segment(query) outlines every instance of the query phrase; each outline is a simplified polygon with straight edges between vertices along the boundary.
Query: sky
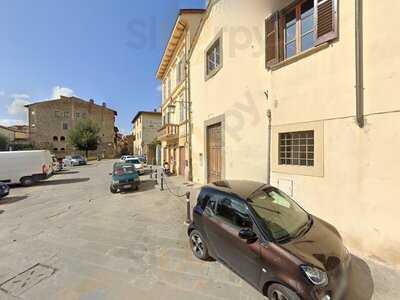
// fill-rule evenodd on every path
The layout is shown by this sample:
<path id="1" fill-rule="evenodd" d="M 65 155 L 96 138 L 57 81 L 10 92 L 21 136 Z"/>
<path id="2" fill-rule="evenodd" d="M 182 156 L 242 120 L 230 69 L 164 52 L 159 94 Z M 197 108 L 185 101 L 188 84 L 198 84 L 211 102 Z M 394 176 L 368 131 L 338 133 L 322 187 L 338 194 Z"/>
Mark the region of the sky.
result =
<path id="1" fill-rule="evenodd" d="M 0 125 L 26 124 L 25 104 L 56 98 L 60 95 L 69 96 L 73 95 L 87 100 L 94 99 L 99 104 L 106 102 L 108 106 L 118 112 L 117 125 L 122 133 L 129 133 L 131 129 L 131 121 L 136 113 L 141 110 L 151 110 L 159 108 L 161 100 L 160 82 L 156 80 L 155 75 L 178 12 L 179 8 L 202 8 L 206 5 L 204 0 L 67 0 L 1 0 L 0 5 Z"/>

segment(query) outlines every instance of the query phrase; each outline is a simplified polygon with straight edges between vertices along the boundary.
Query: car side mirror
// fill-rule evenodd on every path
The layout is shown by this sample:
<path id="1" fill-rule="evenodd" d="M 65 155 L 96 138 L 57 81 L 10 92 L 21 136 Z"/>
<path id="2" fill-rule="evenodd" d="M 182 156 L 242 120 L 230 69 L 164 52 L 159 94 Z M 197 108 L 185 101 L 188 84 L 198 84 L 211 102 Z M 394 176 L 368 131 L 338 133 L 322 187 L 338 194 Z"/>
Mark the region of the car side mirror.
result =
<path id="1" fill-rule="evenodd" d="M 250 228 L 244 228 L 239 231 L 239 237 L 244 240 L 245 240 L 249 243 L 255 242 L 258 238 L 256 233 Z"/>

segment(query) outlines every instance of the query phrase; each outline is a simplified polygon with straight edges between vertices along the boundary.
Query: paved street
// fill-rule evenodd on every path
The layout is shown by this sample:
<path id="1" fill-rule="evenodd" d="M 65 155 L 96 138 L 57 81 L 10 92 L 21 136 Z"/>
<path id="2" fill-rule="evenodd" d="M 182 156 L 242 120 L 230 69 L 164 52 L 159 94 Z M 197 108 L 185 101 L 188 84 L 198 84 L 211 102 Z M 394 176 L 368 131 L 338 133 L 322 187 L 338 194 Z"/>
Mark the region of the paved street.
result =
<path id="1" fill-rule="evenodd" d="M 185 220 L 185 202 L 159 190 L 147 176 L 142 177 L 144 182 L 139 192 L 112 195 L 109 191 L 110 172 L 113 161 L 92 162 L 89 166 L 74 168 L 30 188 L 14 188 L 10 197 L 0 201 L 0 299 L 72 299 L 88 300 L 119 299 L 263 299 L 256 291 L 218 263 L 214 262 L 205 263 L 194 259 L 187 244 Z M 400 299 L 396 283 L 400 282 L 400 273 L 377 264 L 354 258 L 355 276 L 352 280 L 352 291 L 348 298 L 352 300 L 375 299 Z"/>

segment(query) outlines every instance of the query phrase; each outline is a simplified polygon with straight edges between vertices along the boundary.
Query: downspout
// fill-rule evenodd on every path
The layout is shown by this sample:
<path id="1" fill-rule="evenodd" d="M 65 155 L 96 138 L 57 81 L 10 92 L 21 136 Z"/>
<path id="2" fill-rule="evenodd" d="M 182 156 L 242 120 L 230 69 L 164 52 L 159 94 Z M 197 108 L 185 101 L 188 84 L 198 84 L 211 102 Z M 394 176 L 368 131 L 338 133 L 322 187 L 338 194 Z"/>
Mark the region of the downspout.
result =
<path id="1" fill-rule="evenodd" d="M 191 183 L 193 180 L 193 167 L 192 144 L 192 115 L 191 110 L 192 112 L 191 101 L 191 86 L 190 65 L 189 54 L 187 46 L 188 44 L 187 35 L 186 33 L 185 39 L 186 37 L 185 45 L 186 51 L 185 49 L 186 55 L 185 53 L 186 76 L 187 74 L 186 81 L 187 86 L 186 91 L 187 95 L 186 99 L 187 103 L 186 110 L 188 122 L 186 124 L 187 132 L 186 136 L 188 137 L 189 153 L 189 171 L 188 178 Z M 190 42 L 190 37 L 189 40 Z"/>
<path id="2" fill-rule="evenodd" d="M 356 61 L 356 117 L 357 123 L 360 128 L 363 128 L 365 124 L 364 115 L 364 87 L 363 50 L 363 0 L 355 0 L 355 39 Z"/>
<path id="3" fill-rule="evenodd" d="M 271 138 L 272 132 L 272 114 L 270 109 L 269 108 L 267 112 L 268 122 L 268 141 L 267 160 L 267 184 L 270 185 L 271 183 L 271 160 L 272 136 Z"/>

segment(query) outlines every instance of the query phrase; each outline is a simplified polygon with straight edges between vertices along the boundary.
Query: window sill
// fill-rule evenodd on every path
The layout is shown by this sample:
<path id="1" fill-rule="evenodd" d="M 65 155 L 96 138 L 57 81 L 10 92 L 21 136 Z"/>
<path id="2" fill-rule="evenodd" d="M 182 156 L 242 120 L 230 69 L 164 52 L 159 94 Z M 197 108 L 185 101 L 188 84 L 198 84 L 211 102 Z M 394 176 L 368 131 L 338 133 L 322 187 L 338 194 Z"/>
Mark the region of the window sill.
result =
<path id="1" fill-rule="evenodd" d="M 280 62 L 268 68 L 269 70 L 274 71 L 296 62 L 306 57 L 313 55 L 313 54 L 329 47 L 330 43 L 327 42 L 325 43 L 317 46 L 305 51 L 298 54 L 290 58 Z"/>
<path id="2" fill-rule="evenodd" d="M 222 64 L 220 64 L 217 68 L 205 75 L 205 81 L 207 81 L 216 75 L 222 68 Z"/>

